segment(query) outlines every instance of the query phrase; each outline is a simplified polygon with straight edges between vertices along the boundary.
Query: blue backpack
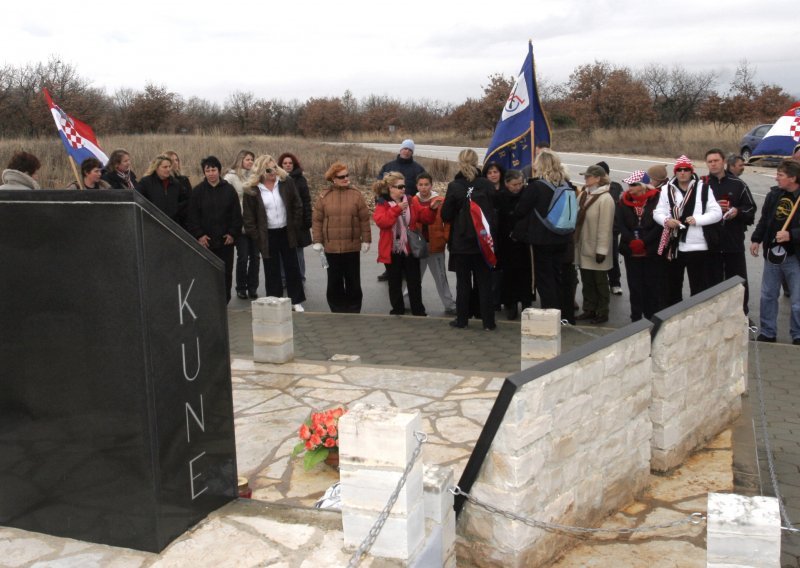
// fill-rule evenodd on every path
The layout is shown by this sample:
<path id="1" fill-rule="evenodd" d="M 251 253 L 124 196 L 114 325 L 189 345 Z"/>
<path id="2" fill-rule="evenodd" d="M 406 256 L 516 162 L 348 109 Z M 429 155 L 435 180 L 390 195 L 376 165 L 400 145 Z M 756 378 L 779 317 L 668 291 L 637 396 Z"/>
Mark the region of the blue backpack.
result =
<path id="1" fill-rule="evenodd" d="M 536 214 L 540 221 L 551 231 L 560 235 L 566 235 L 574 232 L 578 214 L 578 210 L 576 192 L 569 186 L 565 182 L 557 187 L 548 181 L 543 179 L 539 179 L 553 191 L 553 196 L 549 205 L 546 217 L 544 217 L 536 210 Z"/>

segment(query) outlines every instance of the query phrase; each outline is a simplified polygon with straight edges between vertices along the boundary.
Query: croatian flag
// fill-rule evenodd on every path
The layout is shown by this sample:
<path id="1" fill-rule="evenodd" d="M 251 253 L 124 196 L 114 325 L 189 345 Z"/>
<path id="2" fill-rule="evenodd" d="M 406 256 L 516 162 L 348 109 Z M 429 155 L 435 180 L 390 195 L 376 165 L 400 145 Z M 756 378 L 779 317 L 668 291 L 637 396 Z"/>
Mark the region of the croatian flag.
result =
<path id="1" fill-rule="evenodd" d="M 751 161 L 761 158 L 790 158 L 795 148 L 800 145 L 800 102 L 795 102 L 775 123 L 752 153 Z"/>
<path id="2" fill-rule="evenodd" d="M 470 187 L 467 193 L 467 197 L 469 205 L 469 211 L 474 228 L 477 236 L 479 247 L 484 258 L 490 268 L 495 268 L 497 263 L 492 235 L 489 223 L 480 207 L 471 199 L 471 195 L 474 188 Z"/>
<path id="3" fill-rule="evenodd" d="M 529 41 L 529 51 L 505 104 L 486 154 L 484 163 L 496 162 L 506 169 L 520 169 L 531 164 L 531 143 L 550 142 L 550 128 L 538 97 L 532 46 Z"/>
<path id="4" fill-rule="evenodd" d="M 97 158 L 104 166 L 108 161 L 108 156 L 100 149 L 92 128 L 80 121 L 69 116 L 57 105 L 53 101 L 46 87 L 43 92 L 66 150 L 78 166 L 86 159 L 92 157 Z"/>

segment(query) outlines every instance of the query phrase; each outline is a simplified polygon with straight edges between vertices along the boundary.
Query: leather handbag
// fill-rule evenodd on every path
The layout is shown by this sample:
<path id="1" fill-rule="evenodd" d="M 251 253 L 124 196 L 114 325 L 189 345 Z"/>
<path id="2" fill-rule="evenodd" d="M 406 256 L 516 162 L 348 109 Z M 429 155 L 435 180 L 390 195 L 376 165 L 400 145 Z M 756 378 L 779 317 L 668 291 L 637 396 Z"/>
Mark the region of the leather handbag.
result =
<path id="1" fill-rule="evenodd" d="M 403 216 L 401 214 L 401 218 L 406 228 L 407 240 L 412 256 L 419 259 L 427 258 L 429 255 L 428 243 L 422 235 L 418 231 L 410 229 Z"/>

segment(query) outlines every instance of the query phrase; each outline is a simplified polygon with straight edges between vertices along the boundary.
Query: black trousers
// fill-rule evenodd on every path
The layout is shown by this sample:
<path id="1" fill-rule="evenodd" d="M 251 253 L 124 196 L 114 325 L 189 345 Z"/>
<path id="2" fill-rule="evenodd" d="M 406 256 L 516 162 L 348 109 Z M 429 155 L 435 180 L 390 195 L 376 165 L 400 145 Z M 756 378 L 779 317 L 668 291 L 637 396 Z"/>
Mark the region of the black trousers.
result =
<path id="1" fill-rule="evenodd" d="M 457 295 L 456 299 L 457 323 L 462 326 L 467 325 L 470 314 L 470 296 L 472 288 L 473 278 L 477 287 L 481 317 L 484 328 L 494 328 L 496 324 L 494 308 L 492 297 L 492 271 L 480 253 L 472 254 L 450 254 L 454 264 L 457 282 L 456 287 Z"/>
<path id="2" fill-rule="evenodd" d="M 329 265 L 327 272 L 327 285 L 326 296 L 331 312 L 350 313 L 360 313 L 362 305 L 363 294 L 360 282 L 360 260 L 358 251 L 348 253 L 327 253 L 326 255 Z"/>
<path id="3" fill-rule="evenodd" d="M 561 273 L 561 263 L 567 246 L 539 246 L 533 245 L 533 262 L 535 285 L 538 292 L 542 309 L 562 309 L 560 296 L 562 284 Z"/>
<path id="4" fill-rule="evenodd" d="M 233 278 L 234 256 L 234 251 L 235 245 L 232 244 L 208 249 L 225 263 L 225 279 L 226 301 L 230 302 L 231 296 L 231 291 Z"/>
<path id="5" fill-rule="evenodd" d="M 297 256 L 295 248 L 289 248 L 288 231 L 285 227 L 280 229 L 268 229 L 268 236 L 269 258 L 264 258 L 266 289 L 267 296 L 283 297 L 283 286 L 281 276 L 281 264 L 286 276 L 287 295 L 291 298 L 292 304 L 302 303 L 305 299 Z"/>
<path id="6" fill-rule="evenodd" d="M 562 263 L 559 266 L 561 281 L 559 293 L 559 301 L 562 321 L 565 318 L 570 324 L 575 325 L 575 298 L 578 280 L 576 267 L 572 262 Z"/>
<path id="7" fill-rule="evenodd" d="M 619 261 L 619 247 L 620 233 L 616 232 L 613 232 L 612 239 L 612 268 L 607 271 L 609 287 L 621 286 L 621 273 Z"/>
<path id="8" fill-rule="evenodd" d="M 677 257 L 667 263 L 667 303 L 666 307 L 676 304 L 683 299 L 682 292 L 683 291 L 684 271 L 688 274 L 691 296 L 695 295 L 710 287 L 709 251 L 694 251 L 690 252 L 679 252 Z"/>
<path id="9" fill-rule="evenodd" d="M 533 304 L 531 250 L 528 244 L 520 242 L 508 242 L 504 244 L 502 253 L 499 259 L 502 263 L 504 276 L 502 280 L 502 302 L 507 308 L 515 306 L 517 302 L 521 303 L 523 308 L 529 307 Z M 494 303 L 498 303 L 496 297 Z"/>
<path id="10" fill-rule="evenodd" d="M 656 257 L 638 257 L 626 256 L 624 260 L 626 269 L 626 274 L 629 291 L 631 311 L 631 321 L 637 321 L 644 317 L 649 319 L 662 308 L 661 303 L 663 296 L 661 290 L 664 278 L 662 273 L 663 263 L 661 259 Z"/>
<path id="11" fill-rule="evenodd" d="M 728 279 L 734 276 L 741 276 L 744 280 L 744 294 L 743 309 L 745 314 L 749 314 L 749 287 L 747 275 L 745 251 L 739 252 L 717 252 L 709 253 L 710 284 L 715 285 Z"/>
<path id="12" fill-rule="evenodd" d="M 391 252 L 391 263 L 386 265 L 388 273 L 388 289 L 392 315 L 403 315 L 405 310 L 402 287 L 404 277 L 407 284 L 409 300 L 412 314 L 418 316 L 426 316 L 426 311 L 422 301 L 420 260 L 410 255 Z"/>

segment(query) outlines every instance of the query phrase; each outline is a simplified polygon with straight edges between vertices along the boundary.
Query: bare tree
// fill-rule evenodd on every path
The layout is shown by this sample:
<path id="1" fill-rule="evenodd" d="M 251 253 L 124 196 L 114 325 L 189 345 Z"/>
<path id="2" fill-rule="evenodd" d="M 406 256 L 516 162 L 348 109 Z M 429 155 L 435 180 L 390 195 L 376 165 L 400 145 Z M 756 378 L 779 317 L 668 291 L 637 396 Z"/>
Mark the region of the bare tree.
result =
<path id="1" fill-rule="evenodd" d="M 661 120 L 668 123 L 682 123 L 696 118 L 702 104 L 712 92 L 717 79 L 717 72 L 711 71 L 692 73 L 677 64 L 670 69 L 663 65 L 657 64 L 650 64 L 638 75 L 649 91 L 653 102 L 653 109 Z"/>

